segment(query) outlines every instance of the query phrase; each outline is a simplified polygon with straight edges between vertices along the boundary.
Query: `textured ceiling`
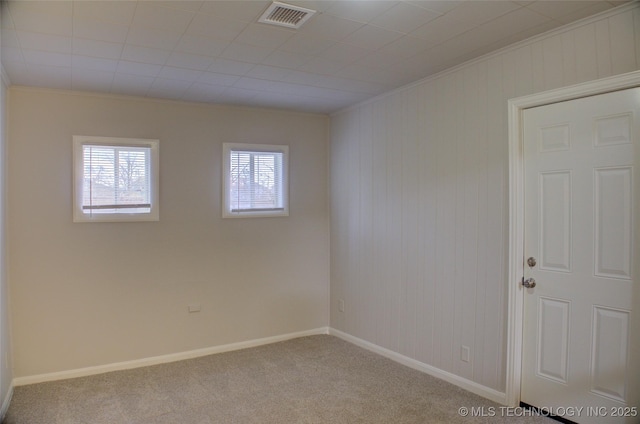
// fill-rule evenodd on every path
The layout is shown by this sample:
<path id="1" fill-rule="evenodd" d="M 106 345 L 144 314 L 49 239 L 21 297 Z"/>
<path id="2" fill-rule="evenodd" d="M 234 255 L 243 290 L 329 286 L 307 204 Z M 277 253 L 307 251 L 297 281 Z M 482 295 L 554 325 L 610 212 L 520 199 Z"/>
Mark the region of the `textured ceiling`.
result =
<path id="1" fill-rule="evenodd" d="M 2 64 L 11 84 L 65 89 L 82 90 L 191 101 L 281 108 L 312 112 L 329 113 L 432 74 L 504 46 L 619 5 L 625 1 L 368 1 L 364 0 L 336 1 L 283 1 L 319 11 L 301 29 L 295 30 L 258 23 L 258 19 L 272 2 L 266 1 L 14 1 L 2 2 L 1 51 Z"/>

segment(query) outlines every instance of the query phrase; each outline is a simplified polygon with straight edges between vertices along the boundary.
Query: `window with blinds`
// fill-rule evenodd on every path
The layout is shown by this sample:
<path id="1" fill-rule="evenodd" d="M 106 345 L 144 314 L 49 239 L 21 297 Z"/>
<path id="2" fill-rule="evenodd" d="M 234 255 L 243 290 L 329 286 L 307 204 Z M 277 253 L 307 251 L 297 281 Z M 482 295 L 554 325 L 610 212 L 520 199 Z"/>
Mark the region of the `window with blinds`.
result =
<path id="1" fill-rule="evenodd" d="M 232 144 L 225 144 L 223 149 L 225 161 L 225 207 L 223 217 L 269 216 L 288 216 L 287 175 L 288 146 Z"/>
<path id="2" fill-rule="evenodd" d="M 76 177 L 74 221 L 101 221 L 158 220 L 157 201 L 157 156 L 158 140 L 122 139 L 95 137 L 74 137 L 74 153 Z"/>

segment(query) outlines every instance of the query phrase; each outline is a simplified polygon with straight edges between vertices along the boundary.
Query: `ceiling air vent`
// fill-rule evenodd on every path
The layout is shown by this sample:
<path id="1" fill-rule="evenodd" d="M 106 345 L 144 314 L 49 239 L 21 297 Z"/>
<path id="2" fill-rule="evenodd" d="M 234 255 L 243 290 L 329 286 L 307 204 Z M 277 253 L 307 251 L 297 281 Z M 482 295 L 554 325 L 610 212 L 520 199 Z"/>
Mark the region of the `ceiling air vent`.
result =
<path id="1" fill-rule="evenodd" d="M 317 11 L 278 2 L 274 2 L 264 13 L 259 19 L 259 22 L 298 29 Z"/>

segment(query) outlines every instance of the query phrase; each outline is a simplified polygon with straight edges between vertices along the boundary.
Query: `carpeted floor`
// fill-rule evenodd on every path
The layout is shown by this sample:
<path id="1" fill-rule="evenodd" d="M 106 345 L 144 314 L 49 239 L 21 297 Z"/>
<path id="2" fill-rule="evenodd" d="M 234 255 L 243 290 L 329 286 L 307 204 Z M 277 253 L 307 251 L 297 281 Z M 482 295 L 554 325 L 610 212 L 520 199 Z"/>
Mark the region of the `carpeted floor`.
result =
<path id="1" fill-rule="evenodd" d="M 331 336 L 311 336 L 259 347 L 166 364 L 81 378 L 17 387 L 3 424 L 144 424 L 308 423 L 481 423 L 554 423 L 543 417 L 501 417 L 499 405 L 444 382 Z M 458 412 L 461 407 L 484 407 L 487 416 L 494 407 L 495 417 L 461 417 Z"/>

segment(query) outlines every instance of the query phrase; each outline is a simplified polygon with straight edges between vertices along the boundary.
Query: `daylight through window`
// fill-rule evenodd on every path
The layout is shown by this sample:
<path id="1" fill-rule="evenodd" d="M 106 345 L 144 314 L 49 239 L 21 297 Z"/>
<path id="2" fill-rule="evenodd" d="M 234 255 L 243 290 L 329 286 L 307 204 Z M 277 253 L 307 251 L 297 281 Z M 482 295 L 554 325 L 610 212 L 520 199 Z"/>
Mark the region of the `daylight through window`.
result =
<path id="1" fill-rule="evenodd" d="M 76 167 L 76 197 L 74 215 L 74 221 L 109 220 L 157 220 L 157 157 L 158 140 L 112 139 L 93 137 L 74 137 L 74 144 Z"/>
<path id="2" fill-rule="evenodd" d="M 150 197 L 150 147 L 120 147 L 93 145 L 83 145 L 83 154 L 84 172 L 82 209 L 94 213 L 135 213 L 149 213 L 151 208 Z"/>
<path id="3" fill-rule="evenodd" d="M 254 216 L 287 215 L 286 174 L 287 146 L 226 145 L 225 144 L 226 176 L 226 210 L 225 216 L 250 215 Z"/>

